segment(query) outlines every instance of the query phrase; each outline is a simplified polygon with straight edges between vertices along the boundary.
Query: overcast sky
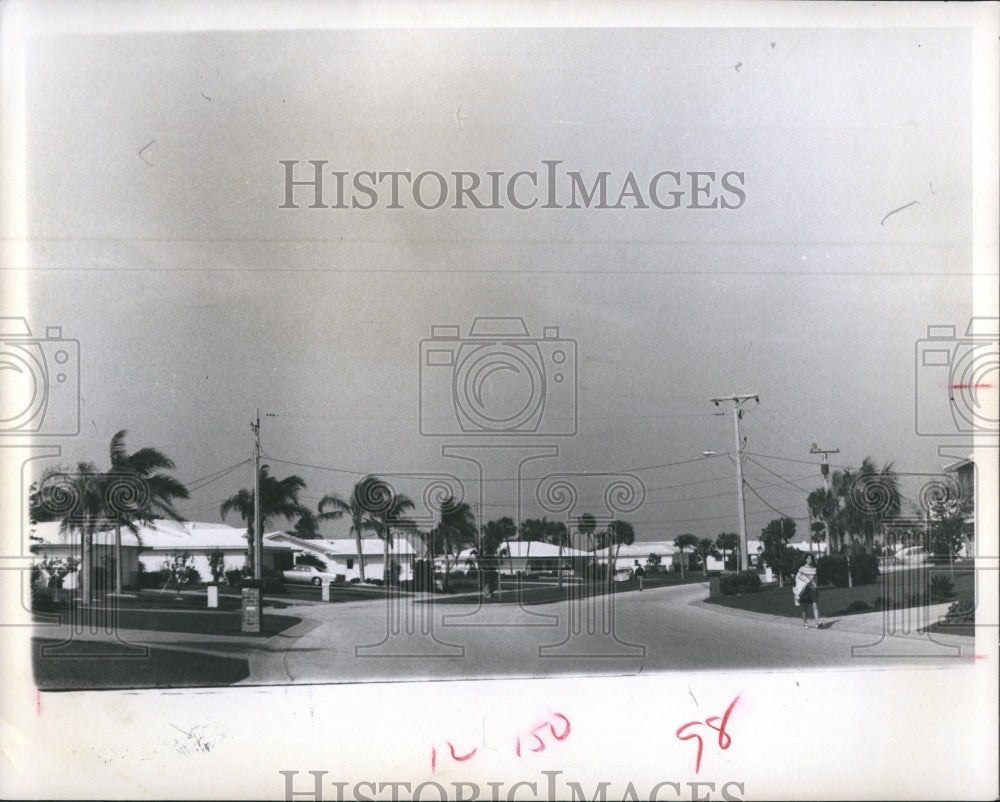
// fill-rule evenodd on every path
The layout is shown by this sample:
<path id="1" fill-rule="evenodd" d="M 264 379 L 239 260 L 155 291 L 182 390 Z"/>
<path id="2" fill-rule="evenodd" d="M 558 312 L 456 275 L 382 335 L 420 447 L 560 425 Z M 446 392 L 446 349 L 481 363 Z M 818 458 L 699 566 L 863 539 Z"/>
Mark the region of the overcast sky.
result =
<path id="1" fill-rule="evenodd" d="M 704 536 L 736 530 L 735 467 L 726 455 L 699 460 L 702 450 L 733 451 L 732 412 L 719 416 L 710 396 L 759 392 L 745 416 L 748 531 L 753 538 L 777 512 L 802 520 L 807 492 L 822 484 L 810 443 L 841 451 L 830 462 L 856 467 L 868 454 L 906 474 L 939 472 L 938 439 L 916 435 L 915 418 L 945 410 L 943 393 L 915 398 L 915 352 L 929 325 L 965 325 L 972 312 L 972 89 L 968 34 L 960 30 L 467 30 L 216 33 L 54 37 L 38 40 L 27 63 L 27 285 L 32 329 L 56 325 L 81 344 L 81 435 L 62 441 L 64 463 L 87 458 L 106 466 L 110 436 L 126 427 L 130 448 L 153 444 L 170 455 L 187 483 L 234 466 L 251 457 L 250 419 L 261 408 L 264 451 L 274 474 L 304 476 L 310 505 L 331 490 L 345 495 L 363 473 L 383 474 L 417 497 L 424 486 L 404 475 L 450 473 L 471 480 L 470 463 L 442 457 L 442 447 L 483 438 L 426 436 L 420 429 L 421 343 L 436 325 L 469 326 L 477 316 L 522 316 L 535 339 L 550 325 L 576 346 L 576 375 L 545 389 L 551 409 L 578 401 L 577 433 L 569 438 L 530 434 L 515 441 L 524 448 L 557 445 L 559 455 L 531 462 L 523 474 L 633 472 L 645 487 L 645 501 L 628 516 L 641 540 L 672 539 L 685 531 Z M 285 209 L 282 160 L 326 160 L 330 171 L 538 172 L 549 159 L 592 180 L 603 170 L 616 190 L 631 170 L 645 186 L 658 171 L 742 172 L 745 201 L 738 209 L 421 209 L 410 202 L 400 209 L 309 209 L 310 191 L 296 190 L 300 209 Z M 253 479 L 248 464 L 196 490 L 182 512 L 192 520 L 217 521 L 220 501 Z M 486 469 L 485 519 L 515 513 L 514 448 Z M 600 480 L 580 480 L 580 512 L 602 515 Z M 427 392 L 448 393 L 449 372 L 439 367 Z M 521 515 L 559 517 L 534 505 L 531 484 Z M 447 402 L 424 414 L 453 415 Z"/>

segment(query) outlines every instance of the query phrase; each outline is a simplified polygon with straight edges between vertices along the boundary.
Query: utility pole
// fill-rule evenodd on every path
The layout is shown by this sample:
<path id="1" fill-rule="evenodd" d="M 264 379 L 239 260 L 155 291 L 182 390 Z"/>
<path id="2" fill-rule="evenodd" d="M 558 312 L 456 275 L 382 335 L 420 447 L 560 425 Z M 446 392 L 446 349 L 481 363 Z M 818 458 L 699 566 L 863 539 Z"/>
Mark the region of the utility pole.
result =
<path id="1" fill-rule="evenodd" d="M 250 425 L 255 437 L 254 450 L 254 520 L 253 524 L 254 554 L 253 577 L 257 580 L 262 579 L 262 543 L 260 497 L 260 418 L 259 407 L 256 411 L 256 421 Z"/>
<path id="2" fill-rule="evenodd" d="M 759 394 L 743 394 L 723 397 L 714 397 L 710 399 L 717 407 L 724 401 L 732 401 L 734 414 L 735 456 L 737 480 L 737 491 L 740 545 L 739 571 L 747 570 L 749 566 L 744 490 L 743 465 L 743 447 L 740 431 L 740 421 L 744 411 L 741 407 L 745 402 L 752 399 L 759 404 Z"/>
<path id="3" fill-rule="evenodd" d="M 832 454 L 840 453 L 840 449 L 821 449 L 814 441 L 811 445 L 809 454 L 822 454 L 823 458 L 820 468 L 824 483 L 824 490 L 827 495 L 830 491 L 830 482 L 828 456 Z M 832 553 L 832 548 L 831 535 L 829 522 L 824 516 L 824 523 L 826 531 L 826 538 L 828 546 L 828 553 Z M 850 574 L 850 558 L 848 555 L 848 583 L 849 587 L 853 587 L 853 583 Z"/>

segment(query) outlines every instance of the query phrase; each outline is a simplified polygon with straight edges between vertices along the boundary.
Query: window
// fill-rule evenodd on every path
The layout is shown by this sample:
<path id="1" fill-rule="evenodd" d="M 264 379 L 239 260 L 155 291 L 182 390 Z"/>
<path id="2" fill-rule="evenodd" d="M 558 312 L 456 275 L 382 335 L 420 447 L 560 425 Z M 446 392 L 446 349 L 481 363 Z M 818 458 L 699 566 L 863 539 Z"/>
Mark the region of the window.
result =
<path id="1" fill-rule="evenodd" d="M 346 562 L 346 566 L 348 570 L 353 569 L 354 565 L 354 561 L 352 558 L 348 558 Z"/>

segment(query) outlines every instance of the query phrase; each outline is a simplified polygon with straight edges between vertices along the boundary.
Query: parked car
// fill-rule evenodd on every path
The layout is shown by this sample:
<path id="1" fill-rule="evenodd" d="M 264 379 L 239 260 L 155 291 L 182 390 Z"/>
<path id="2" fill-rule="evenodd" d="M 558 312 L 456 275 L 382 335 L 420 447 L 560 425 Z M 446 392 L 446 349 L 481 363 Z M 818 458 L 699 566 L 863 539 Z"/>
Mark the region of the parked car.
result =
<path id="1" fill-rule="evenodd" d="M 911 547 L 902 548 L 897 551 L 896 556 L 902 563 L 909 564 L 922 564 L 927 562 L 929 558 L 927 551 L 921 546 L 913 546 Z"/>
<path id="2" fill-rule="evenodd" d="M 623 582 L 630 581 L 634 576 L 633 570 L 629 568 L 622 568 L 616 570 L 613 578 L 615 582 Z"/>
<path id="3" fill-rule="evenodd" d="M 302 564 L 295 566 L 291 569 L 283 571 L 283 577 L 288 583 L 307 584 L 321 586 L 323 582 L 333 582 L 337 580 L 337 576 L 311 565 Z"/>

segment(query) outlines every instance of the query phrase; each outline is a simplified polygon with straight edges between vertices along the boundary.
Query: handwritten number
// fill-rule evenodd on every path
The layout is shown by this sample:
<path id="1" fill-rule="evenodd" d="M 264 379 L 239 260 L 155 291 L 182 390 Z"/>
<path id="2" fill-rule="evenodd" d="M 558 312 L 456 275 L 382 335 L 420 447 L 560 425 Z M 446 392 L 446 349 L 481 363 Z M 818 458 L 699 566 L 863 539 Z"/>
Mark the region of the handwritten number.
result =
<path id="1" fill-rule="evenodd" d="M 697 749 L 695 774 L 700 771 L 700 767 L 703 751 L 703 741 L 700 735 L 696 734 L 683 735 L 682 733 L 689 727 L 694 726 L 700 726 L 702 722 L 692 721 L 681 726 L 676 732 L 676 737 L 682 740 L 697 739 Z"/>
<path id="2" fill-rule="evenodd" d="M 555 727 L 553 724 L 549 724 L 550 730 L 554 738 L 559 741 L 565 740 L 569 736 L 571 727 L 570 724 L 569 719 L 562 715 L 556 712 L 555 716 L 561 719 L 565 722 L 565 729 L 561 735 L 556 733 Z"/>
<path id="3" fill-rule="evenodd" d="M 703 751 L 703 740 L 699 734 L 684 734 L 689 727 L 706 726 L 718 733 L 718 746 L 723 750 L 727 750 L 732 744 L 732 737 L 726 730 L 729 719 L 740 697 L 736 696 L 730 704 L 721 718 L 721 723 L 717 727 L 715 723 L 720 721 L 720 717 L 714 716 L 707 718 L 704 722 L 694 721 L 687 722 L 678 729 L 674 735 L 681 740 L 688 740 L 696 738 L 698 742 L 697 749 L 695 774 L 699 773 Z"/>

